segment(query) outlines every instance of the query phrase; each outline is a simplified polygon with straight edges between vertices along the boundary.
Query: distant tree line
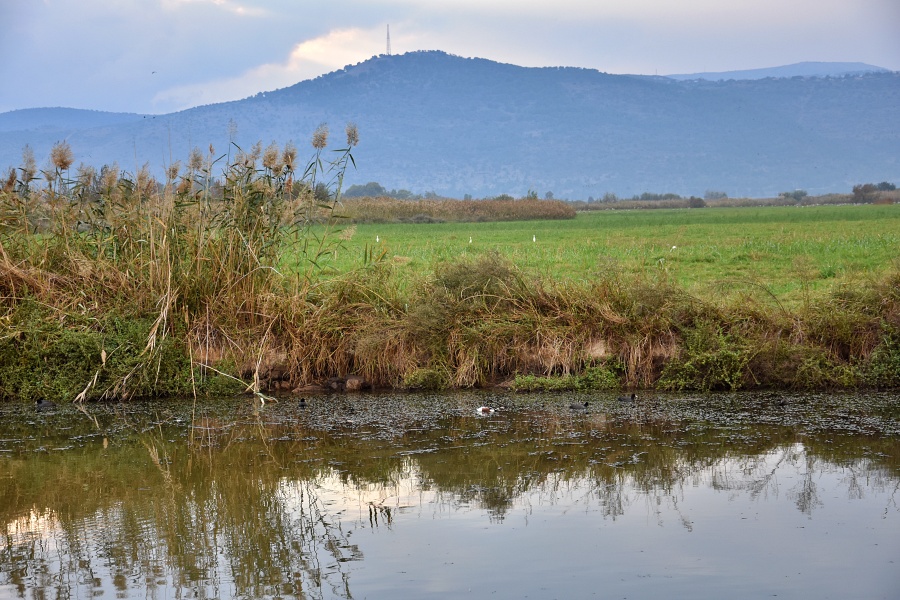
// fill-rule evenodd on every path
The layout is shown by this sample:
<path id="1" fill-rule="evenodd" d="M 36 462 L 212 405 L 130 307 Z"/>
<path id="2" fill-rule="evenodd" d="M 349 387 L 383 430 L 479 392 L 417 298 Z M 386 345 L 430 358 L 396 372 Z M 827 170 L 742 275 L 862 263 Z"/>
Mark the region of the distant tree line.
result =
<path id="1" fill-rule="evenodd" d="M 409 200 L 436 199 L 440 197 L 436 192 L 432 191 L 425 192 L 424 194 L 417 194 L 405 189 L 394 189 L 388 190 L 383 186 L 377 182 L 370 182 L 363 185 L 351 185 L 343 192 L 343 196 L 351 198 L 358 197 L 388 197 L 400 200 Z"/>
<path id="2" fill-rule="evenodd" d="M 592 197 L 589 197 L 588 202 L 598 202 L 609 203 L 629 200 L 632 201 L 651 201 L 674 200 L 679 200 L 684 199 L 681 195 L 674 193 L 659 193 L 645 192 L 639 195 L 634 195 L 630 198 L 620 197 L 613 193 L 607 192 L 600 198 L 596 200 Z"/>
<path id="3" fill-rule="evenodd" d="M 877 184 L 869 183 L 855 185 L 852 189 L 853 197 L 853 202 L 864 203 L 869 203 L 876 202 L 881 195 L 880 192 L 891 192 L 897 189 L 895 184 L 884 181 Z"/>
<path id="4" fill-rule="evenodd" d="M 405 189 L 393 189 L 389 190 L 377 182 L 371 182 L 364 184 L 350 185 L 342 194 L 345 198 L 374 198 L 385 197 L 400 200 L 440 199 L 445 198 L 433 191 L 429 191 L 422 194 L 418 194 Z M 505 193 L 494 196 L 484 196 L 482 200 L 513 200 L 518 197 Z M 540 196 L 535 190 L 529 189 L 525 195 L 519 198 L 529 200 L 539 200 Z M 549 201 L 556 200 L 554 192 L 548 191 L 543 194 L 543 199 Z M 474 200 L 473 196 L 465 193 L 463 200 Z"/>
<path id="5" fill-rule="evenodd" d="M 779 197 L 793 200 L 799 202 L 808 196 L 808 192 L 806 190 L 799 189 L 789 192 L 783 192 L 779 194 Z"/>
<path id="6" fill-rule="evenodd" d="M 596 200 L 592 197 L 588 198 L 587 203 L 591 204 L 596 202 L 608 204 L 622 202 L 660 202 L 683 201 L 686 206 L 692 208 L 700 208 L 706 206 L 704 199 L 695 196 L 685 197 L 675 193 L 659 193 L 645 192 L 639 195 L 634 195 L 630 198 L 620 198 L 614 193 L 606 192 L 600 199 Z M 723 192 L 707 192 L 706 199 L 716 199 L 727 198 L 727 194 Z"/>
<path id="7" fill-rule="evenodd" d="M 725 191 L 711 189 L 705 191 L 702 198 L 694 196 L 685 196 L 670 192 L 661 193 L 647 192 L 626 197 L 619 197 L 616 193 L 608 192 L 597 198 L 590 195 L 586 201 L 571 201 L 577 204 L 648 203 L 660 203 L 660 208 L 674 202 L 679 206 L 698 208 L 707 206 L 707 201 L 727 201 L 729 197 Z M 376 197 L 387 197 L 400 200 L 438 199 L 442 197 L 432 191 L 418 194 L 405 189 L 387 189 L 376 181 L 361 185 L 351 185 L 342 195 L 347 198 Z M 892 196 L 884 194 L 896 191 L 896 184 L 885 181 L 879 183 L 867 183 L 855 185 L 852 190 L 851 203 L 870 203 L 884 200 Z M 812 197 L 804 188 L 779 193 L 777 197 L 783 201 L 801 203 L 815 202 L 817 197 Z M 507 194 L 502 194 L 495 196 L 487 196 L 484 200 L 513 200 L 514 196 Z M 523 199 L 536 200 L 541 198 L 537 191 L 529 189 Z M 543 200 L 555 200 L 555 192 L 549 191 L 543 194 Z M 473 200 L 472 195 L 466 194 L 463 200 Z"/>

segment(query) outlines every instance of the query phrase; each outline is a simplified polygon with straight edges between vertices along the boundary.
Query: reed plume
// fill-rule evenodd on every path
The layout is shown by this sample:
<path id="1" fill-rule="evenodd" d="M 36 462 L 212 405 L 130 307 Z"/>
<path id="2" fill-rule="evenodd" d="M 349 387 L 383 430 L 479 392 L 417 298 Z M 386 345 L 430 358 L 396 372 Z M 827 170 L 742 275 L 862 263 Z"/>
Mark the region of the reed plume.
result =
<path id="1" fill-rule="evenodd" d="M 329 133 L 328 125 L 323 122 L 315 131 L 312 138 L 312 146 L 317 150 L 321 150 L 326 147 Z"/>
<path id="2" fill-rule="evenodd" d="M 61 171 L 66 171 L 70 168 L 74 161 L 74 156 L 70 146 L 67 142 L 63 141 L 64 142 L 58 142 L 51 150 L 51 161 L 55 168 Z"/>
<path id="3" fill-rule="evenodd" d="M 355 147 L 359 142 L 359 135 L 358 128 L 356 124 L 351 122 L 346 125 L 346 133 L 347 143 L 348 147 Z"/>

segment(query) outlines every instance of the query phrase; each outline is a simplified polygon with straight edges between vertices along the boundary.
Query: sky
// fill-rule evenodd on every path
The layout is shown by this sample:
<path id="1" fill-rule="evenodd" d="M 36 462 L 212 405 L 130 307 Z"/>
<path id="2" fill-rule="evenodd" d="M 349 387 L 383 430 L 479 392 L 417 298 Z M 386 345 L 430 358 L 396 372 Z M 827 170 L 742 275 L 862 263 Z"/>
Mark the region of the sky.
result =
<path id="1" fill-rule="evenodd" d="M 106 111 L 163 114 L 199 105 L 240 99 L 259 92 L 282 88 L 385 53 L 389 25 L 392 54 L 421 50 L 439 50 L 465 57 L 477 57 L 524 66 L 575 66 L 619 74 L 673 74 L 765 68 L 807 61 L 862 62 L 900 72 L 900 2 L 893 0 L 453 0 L 0 0 L 0 112 L 24 108 L 59 106 Z"/>

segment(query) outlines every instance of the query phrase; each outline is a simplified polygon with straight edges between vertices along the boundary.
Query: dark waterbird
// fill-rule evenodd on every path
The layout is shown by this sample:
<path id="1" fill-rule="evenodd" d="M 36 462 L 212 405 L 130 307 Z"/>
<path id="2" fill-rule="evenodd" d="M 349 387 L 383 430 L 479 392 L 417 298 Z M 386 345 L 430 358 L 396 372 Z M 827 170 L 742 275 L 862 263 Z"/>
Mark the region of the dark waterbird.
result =
<path id="1" fill-rule="evenodd" d="M 308 404 L 307 399 L 302 397 L 299 399 L 298 406 L 301 408 L 307 408 Z"/>
<path id="2" fill-rule="evenodd" d="M 583 404 L 581 403 L 573 403 L 568 406 L 572 410 L 586 410 L 589 404 L 586 400 Z"/>
<path id="3" fill-rule="evenodd" d="M 52 410 L 56 408 L 56 404 L 54 402 L 43 399 L 37 399 L 35 404 L 36 410 L 41 411 L 45 411 Z"/>
<path id="4" fill-rule="evenodd" d="M 629 396 L 620 396 L 616 399 L 620 402 L 632 402 L 636 400 L 636 395 L 637 394 L 633 393 Z"/>

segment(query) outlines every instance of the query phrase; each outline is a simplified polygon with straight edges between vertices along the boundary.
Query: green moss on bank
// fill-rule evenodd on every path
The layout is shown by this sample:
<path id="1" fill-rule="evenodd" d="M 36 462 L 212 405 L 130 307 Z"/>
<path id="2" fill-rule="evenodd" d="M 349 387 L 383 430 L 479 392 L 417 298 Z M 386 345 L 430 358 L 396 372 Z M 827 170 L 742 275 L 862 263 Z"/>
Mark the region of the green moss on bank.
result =
<path id="1" fill-rule="evenodd" d="M 192 369 L 187 347 L 176 328 L 172 334 L 159 339 L 152 349 L 147 346 L 154 319 L 106 315 L 99 318 L 62 314 L 30 299 L 22 302 L 8 318 L 8 333 L 0 341 L 0 399 L 70 401 L 79 397 L 85 400 L 183 396 L 197 392 L 203 394 L 234 393 L 243 389 L 239 381 L 215 374 L 201 378 Z"/>

